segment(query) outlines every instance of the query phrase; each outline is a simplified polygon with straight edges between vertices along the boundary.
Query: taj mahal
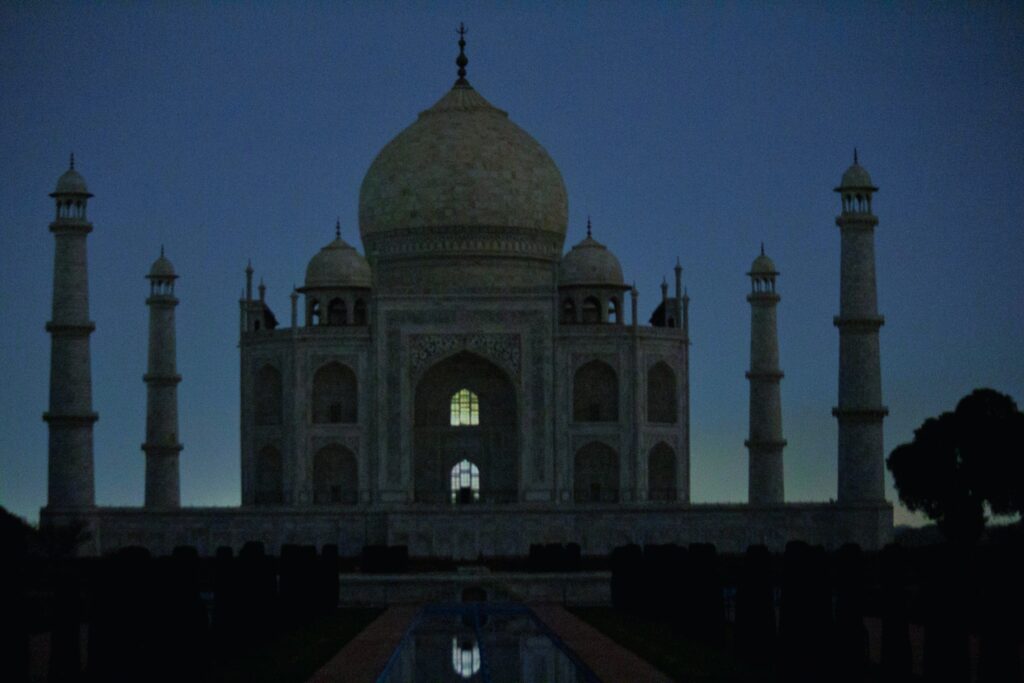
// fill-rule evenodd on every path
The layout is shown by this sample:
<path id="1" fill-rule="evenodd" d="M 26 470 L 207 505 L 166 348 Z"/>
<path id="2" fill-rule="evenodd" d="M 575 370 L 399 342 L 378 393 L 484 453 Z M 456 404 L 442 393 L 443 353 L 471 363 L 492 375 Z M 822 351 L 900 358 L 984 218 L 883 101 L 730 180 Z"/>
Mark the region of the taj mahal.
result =
<path id="1" fill-rule="evenodd" d="M 303 285 L 292 292 L 290 311 L 273 312 L 250 264 L 239 304 L 241 506 L 182 507 L 178 461 L 187 456 L 178 438 L 175 269 L 163 250 L 149 272 L 149 360 L 146 372 L 145 501 L 142 507 L 97 506 L 94 493 L 90 345 L 86 240 L 93 229 L 85 210 L 92 195 L 73 161 L 51 195 L 56 202 L 53 310 L 47 329 L 52 338 L 47 503 L 40 514 L 43 526 L 84 525 L 82 554 L 98 554 L 134 544 L 161 553 L 189 544 L 205 555 L 256 540 L 275 553 L 283 544 L 333 544 L 350 556 L 371 544 L 406 545 L 411 556 L 462 559 L 523 556 L 534 543 L 579 543 L 584 554 L 599 555 L 626 544 L 714 542 L 721 551 L 740 551 L 757 542 L 778 550 L 791 538 L 835 547 L 847 541 L 878 549 L 892 537 L 893 509 L 884 498 L 881 377 L 874 265 L 874 184 L 856 157 L 839 182 L 839 358 L 837 501 L 787 504 L 776 317 L 778 271 L 762 248 L 749 270 L 750 347 L 749 384 L 749 500 L 742 504 L 691 504 L 689 301 L 678 262 L 673 283 L 663 283 L 653 315 L 642 321 L 637 297 L 616 256 L 587 229 L 587 237 L 567 250 L 568 192 L 555 162 L 540 144 L 469 84 L 462 39 L 455 85 L 382 148 L 366 173 L 359 192 L 358 226 L 363 254 L 337 234 L 308 262 Z"/>

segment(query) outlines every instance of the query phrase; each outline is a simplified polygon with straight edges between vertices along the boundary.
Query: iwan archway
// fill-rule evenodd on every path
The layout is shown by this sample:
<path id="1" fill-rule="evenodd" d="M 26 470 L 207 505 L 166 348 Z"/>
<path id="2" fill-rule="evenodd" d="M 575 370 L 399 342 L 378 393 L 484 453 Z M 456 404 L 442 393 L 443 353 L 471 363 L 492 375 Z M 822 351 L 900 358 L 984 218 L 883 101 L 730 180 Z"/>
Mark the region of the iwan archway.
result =
<path id="1" fill-rule="evenodd" d="M 415 390 L 413 449 L 414 497 L 417 502 L 455 505 L 514 502 L 519 498 L 519 444 L 516 388 L 503 370 L 474 353 L 462 352 L 437 363 L 422 376 Z M 473 495 L 453 495 L 454 469 L 465 460 L 478 470 L 478 479 L 474 477 L 474 489 L 478 484 L 478 492 Z"/>

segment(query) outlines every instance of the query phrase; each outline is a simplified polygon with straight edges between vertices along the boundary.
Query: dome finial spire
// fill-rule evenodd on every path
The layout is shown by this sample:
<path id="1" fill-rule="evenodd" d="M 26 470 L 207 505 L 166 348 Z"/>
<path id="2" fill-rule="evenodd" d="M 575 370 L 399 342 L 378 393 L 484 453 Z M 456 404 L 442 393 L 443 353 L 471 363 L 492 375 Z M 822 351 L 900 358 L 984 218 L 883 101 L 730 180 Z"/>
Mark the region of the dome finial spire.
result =
<path id="1" fill-rule="evenodd" d="M 858 157 L 858 152 L 856 146 L 854 149 L 854 164 L 859 164 Z"/>
<path id="2" fill-rule="evenodd" d="M 340 239 L 340 218 L 339 216 L 336 220 L 335 233 L 336 239 Z"/>
<path id="3" fill-rule="evenodd" d="M 760 253 L 763 257 L 764 254 L 765 256 L 764 243 L 762 240 L 760 247 Z"/>
<path id="4" fill-rule="evenodd" d="M 458 86 L 468 86 L 468 82 L 465 77 L 466 75 L 466 66 L 468 62 L 464 49 L 466 45 L 465 34 L 468 32 L 463 23 L 461 21 L 457 32 L 460 37 L 458 43 L 460 51 L 459 55 L 456 60 L 456 63 L 459 68 L 457 73 L 459 77 L 455 84 Z"/>
<path id="5" fill-rule="evenodd" d="M 70 152 L 70 161 L 69 166 L 70 170 L 74 170 L 75 166 L 74 152 Z"/>
<path id="6" fill-rule="evenodd" d="M 160 256 L 163 257 L 164 257 L 164 246 L 165 245 L 161 244 L 160 251 Z"/>
<path id="7" fill-rule="evenodd" d="M 588 216 L 587 221 L 587 237 L 590 238 L 592 237 L 592 231 L 591 220 L 590 216 Z"/>

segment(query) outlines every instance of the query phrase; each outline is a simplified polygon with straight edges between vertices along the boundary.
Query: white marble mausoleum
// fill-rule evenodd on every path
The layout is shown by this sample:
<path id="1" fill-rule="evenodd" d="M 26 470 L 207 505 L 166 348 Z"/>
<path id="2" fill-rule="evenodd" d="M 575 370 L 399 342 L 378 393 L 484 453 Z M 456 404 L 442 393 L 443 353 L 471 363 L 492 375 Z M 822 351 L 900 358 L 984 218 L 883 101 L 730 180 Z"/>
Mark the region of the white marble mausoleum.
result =
<path id="1" fill-rule="evenodd" d="M 893 507 L 884 499 L 881 390 L 874 269 L 872 179 L 855 160 L 840 182 L 840 351 L 838 501 L 790 504 L 784 498 L 782 413 L 775 312 L 778 299 L 775 264 L 762 252 L 751 266 L 750 434 L 749 504 L 691 504 L 689 301 L 676 263 L 674 287 L 663 285 L 654 315 L 641 321 L 637 297 L 614 254 L 591 235 L 566 250 L 568 193 L 557 165 L 540 144 L 470 85 L 461 53 L 459 80 L 382 149 L 366 173 L 358 196 L 361 252 L 337 235 L 312 257 L 288 312 L 271 312 L 249 266 L 240 307 L 240 429 L 241 506 L 233 509 L 180 506 L 178 432 L 174 268 L 163 253 L 151 269 L 147 422 L 145 505 L 138 508 L 97 506 L 93 494 L 92 425 L 86 242 L 88 189 L 73 163 L 53 192 L 58 212 L 50 228 L 56 238 L 50 407 L 49 498 L 41 516 L 45 526 L 81 522 L 91 531 L 84 553 L 140 544 L 160 553 L 188 543 L 206 554 L 255 539 L 274 551 L 284 543 L 337 544 L 344 555 L 370 544 L 407 545 L 412 556 L 467 558 L 524 555 L 533 543 L 578 542 L 586 554 L 602 554 L 623 543 L 714 542 L 722 551 L 741 551 L 754 542 L 779 548 L 793 538 L 834 546 L 851 540 L 873 549 L 891 539 Z"/>

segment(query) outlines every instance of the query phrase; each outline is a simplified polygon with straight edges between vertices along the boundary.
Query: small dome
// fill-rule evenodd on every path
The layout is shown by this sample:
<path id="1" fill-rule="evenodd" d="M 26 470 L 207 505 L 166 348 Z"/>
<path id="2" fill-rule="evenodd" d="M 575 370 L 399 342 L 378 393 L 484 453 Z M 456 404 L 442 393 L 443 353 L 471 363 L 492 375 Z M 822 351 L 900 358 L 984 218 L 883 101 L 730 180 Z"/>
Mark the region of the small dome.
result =
<path id="1" fill-rule="evenodd" d="M 848 190 L 864 190 L 877 191 L 878 188 L 873 185 L 870 175 L 864 167 L 860 164 L 855 150 L 853 164 L 845 171 L 842 177 L 840 186 L 836 188 L 837 193 Z"/>
<path id="2" fill-rule="evenodd" d="M 161 248 L 161 254 L 157 260 L 152 265 L 149 274 L 147 277 L 153 279 L 157 278 L 162 279 L 175 279 L 177 277 L 172 264 L 165 256 Z"/>
<path id="3" fill-rule="evenodd" d="M 870 176 L 864 167 L 858 164 L 852 164 L 843 175 L 840 186 L 844 188 L 868 188 L 873 187 Z"/>
<path id="4" fill-rule="evenodd" d="M 749 275 L 777 275 L 778 273 L 772 260 L 762 252 L 762 253 L 753 261 Z"/>
<path id="5" fill-rule="evenodd" d="M 371 271 L 367 260 L 339 236 L 319 251 L 310 261 L 307 267 L 305 282 L 305 289 L 353 287 L 371 288 Z"/>
<path id="6" fill-rule="evenodd" d="M 50 196 L 64 195 L 66 194 L 77 195 L 92 196 L 88 190 L 84 178 L 72 167 L 60 176 L 55 190 Z"/>
<path id="7" fill-rule="evenodd" d="M 625 286 L 621 266 L 616 256 L 603 245 L 595 240 L 589 235 L 564 255 L 559 266 L 559 286 L 574 285 Z"/>

